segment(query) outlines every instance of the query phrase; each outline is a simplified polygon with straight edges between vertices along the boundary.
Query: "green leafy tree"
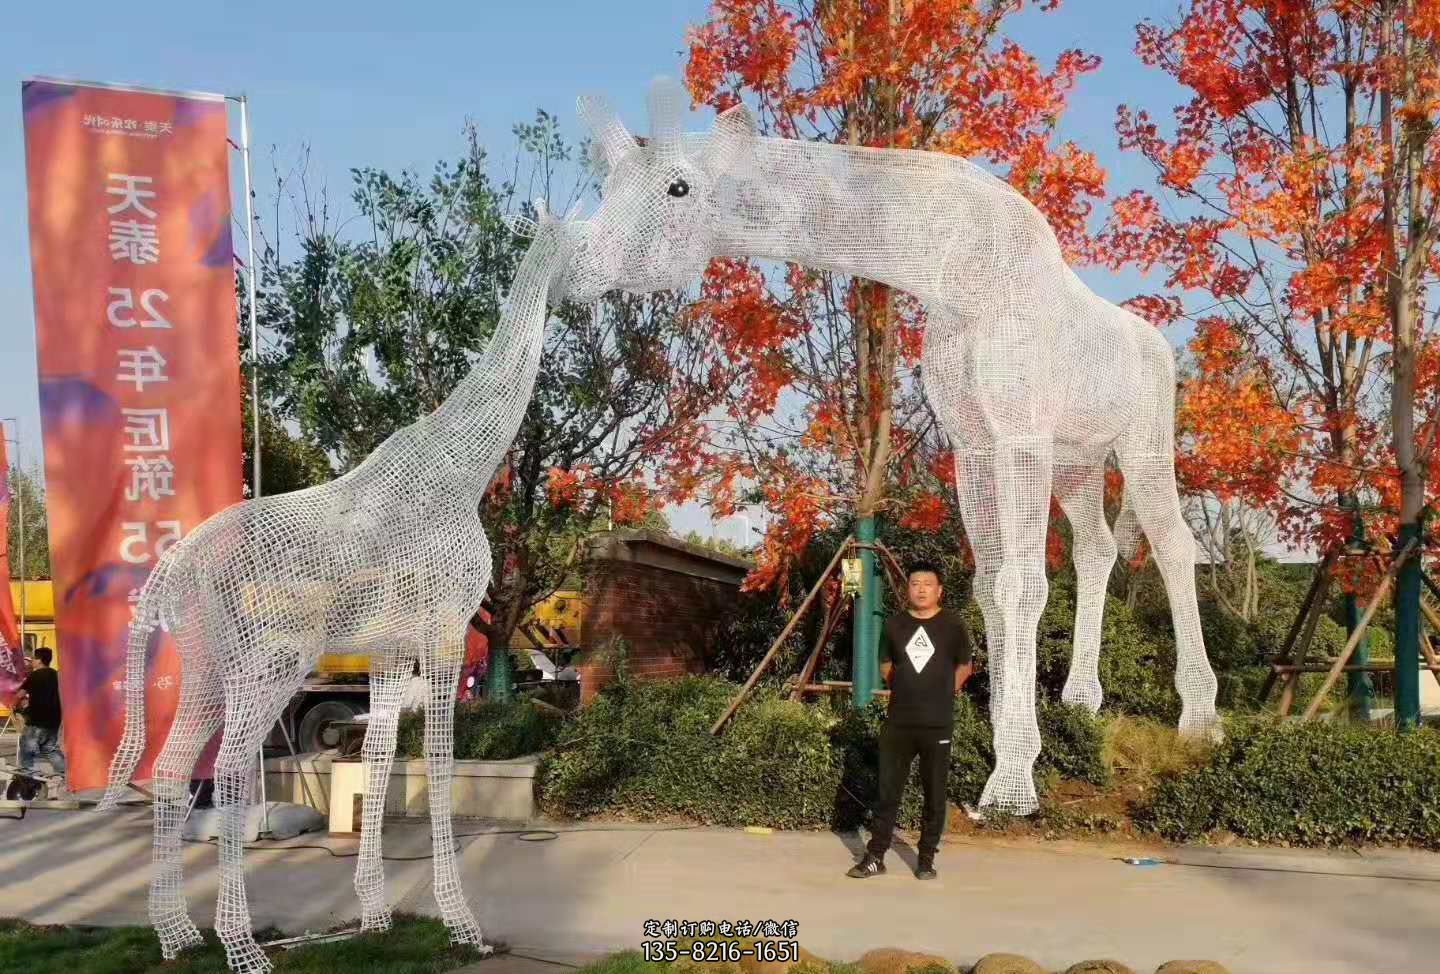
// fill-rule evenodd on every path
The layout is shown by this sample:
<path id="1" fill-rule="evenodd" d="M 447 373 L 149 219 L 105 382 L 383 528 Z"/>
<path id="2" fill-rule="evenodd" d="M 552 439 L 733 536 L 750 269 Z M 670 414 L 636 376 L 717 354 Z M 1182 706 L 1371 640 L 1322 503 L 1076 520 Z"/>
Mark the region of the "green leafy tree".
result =
<path id="1" fill-rule="evenodd" d="M 48 536 L 48 521 L 45 490 L 42 478 L 36 471 L 25 469 L 14 463 L 9 466 L 8 483 L 12 496 L 9 508 L 6 528 L 10 571 L 12 576 L 34 579 L 47 579 L 51 577 L 51 566 Z M 22 546 L 24 555 L 23 566 L 21 562 Z"/>
<path id="2" fill-rule="evenodd" d="M 267 411 L 262 411 L 260 419 L 261 433 L 261 476 L 263 492 L 268 496 L 302 489 L 329 481 L 334 478 L 334 469 L 324 451 L 300 437 L 294 436 Z M 245 497 L 255 497 L 253 451 L 254 432 L 253 417 L 247 384 L 242 407 L 242 457 Z"/>

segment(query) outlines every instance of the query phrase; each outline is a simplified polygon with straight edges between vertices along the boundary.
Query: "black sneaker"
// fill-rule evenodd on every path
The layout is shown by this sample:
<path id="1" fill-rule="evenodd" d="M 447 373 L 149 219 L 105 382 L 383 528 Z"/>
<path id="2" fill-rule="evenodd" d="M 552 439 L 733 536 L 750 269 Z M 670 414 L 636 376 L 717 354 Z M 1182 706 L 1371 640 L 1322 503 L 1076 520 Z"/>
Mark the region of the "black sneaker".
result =
<path id="1" fill-rule="evenodd" d="M 933 858 L 929 857 L 923 857 L 918 860 L 915 875 L 918 880 L 932 880 L 938 877 L 933 864 Z"/>
<path id="2" fill-rule="evenodd" d="M 864 857 L 849 870 L 846 875 L 852 878 L 869 878 L 886 872 L 883 862 L 867 852 Z"/>

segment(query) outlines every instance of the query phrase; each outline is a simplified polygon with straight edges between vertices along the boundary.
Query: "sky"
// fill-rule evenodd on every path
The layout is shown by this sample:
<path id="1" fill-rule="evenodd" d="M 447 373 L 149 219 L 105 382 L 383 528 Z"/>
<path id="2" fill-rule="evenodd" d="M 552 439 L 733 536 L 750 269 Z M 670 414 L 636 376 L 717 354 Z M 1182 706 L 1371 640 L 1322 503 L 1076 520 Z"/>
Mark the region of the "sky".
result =
<path id="1" fill-rule="evenodd" d="M 0 418 L 18 417 L 22 456 L 28 467 L 41 461 L 20 89 L 23 78 L 42 76 L 246 95 L 249 102 L 258 209 L 267 212 L 267 183 L 273 161 L 286 168 L 307 145 L 312 173 L 329 187 L 329 199 L 348 201 L 349 169 L 358 166 L 429 171 L 437 160 L 459 156 L 462 124 L 471 120 L 494 156 L 512 151 L 512 124 L 533 119 L 537 107 L 555 114 L 572 143 L 584 136 L 573 107 L 578 93 L 607 94 L 632 130 L 645 129 L 644 88 L 657 75 L 682 72 L 686 27 L 704 21 L 709 0 L 533 0 L 525 4 L 474 0 L 414 0 L 401 4 L 359 0 L 148 2 L 126 5 L 88 0 L 9 5 L 0 24 L 0 78 L 10 89 L 0 97 Z M 1098 155 L 1111 196 L 1154 184 L 1148 163 L 1117 148 L 1113 117 L 1119 103 L 1146 107 L 1164 120 L 1185 94 L 1159 71 L 1141 65 L 1133 52 L 1135 24 L 1143 19 L 1173 21 L 1179 0 L 1066 0 L 1056 12 L 1028 11 L 1008 21 L 1007 33 L 1049 68 L 1060 51 L 1074 47 L 1102 57 L 1101 69 L 1081 79 L 1058 131 Z M 1084 270 L 1080 274 L 1099 294 L 1116 301 L 1161 287 L 1134 274 Z M 707 515 L 693 504 L 670 517 L 679 533 L 713 531 Z M 748 525 L 737 518 L 712 528 L 715 534 L 737 542 L 764 523 L 756 513 Z M 241 213 L 239 156 L 232 156 L 237 213 Z M 702 130 L 712 117 L 707 111 L 692 113 L 688 128 Z"/>

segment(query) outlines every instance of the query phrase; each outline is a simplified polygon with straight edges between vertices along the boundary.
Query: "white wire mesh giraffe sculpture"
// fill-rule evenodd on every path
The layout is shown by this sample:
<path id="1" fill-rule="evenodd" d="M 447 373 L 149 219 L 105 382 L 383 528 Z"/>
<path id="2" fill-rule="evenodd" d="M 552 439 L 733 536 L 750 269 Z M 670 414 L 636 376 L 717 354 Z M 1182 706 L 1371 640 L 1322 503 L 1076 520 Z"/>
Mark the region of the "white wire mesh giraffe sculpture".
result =
<path id="1" fill-rule="evenodd" d="M 464 654 L 464 627 L 481 602 L 492 573 L 491 548 L 478 518 L 479 503 L 529 405 L 542 351 L 547 299 L 559 300 L 556 282 L 577 227 L 543 214 L 540 226 L 516 220 L 516 230 L 535 236 L 519 266 L 508 305 L 480 360 L 436 411 L 390 436 L 358 467 L 333 482 L 288 494 L 241 502 L 213 516 L 165 554 L 142 589 L 127 649 L 126 721 L 101 809 L 118 801 L 144 749 L 144 689 L 147 646 L 157 625 L 169 629 L 182 662 L 182 682 L 177 713 L 154 769 L 154 858 L 149 910 L 167 960 L 202 940 L 186 909 L 179 841 L 190 771 L 217 727 L 224 730 L 215 768 L 215 804 L 222 814 L 219 894 L 215 925 L 233 972 L 268 972 L 272 965 L 254 940 L 244 884 L 242 830 L 260 744 L 323 651 L 370 653 L 370 720 L 363 747 L 368 777 L 355 882 L 365 931 L 390 927 L 381 856 L 383 806 L 394 755 L 401 698 L 417 658 L 429 684 L 425 736 L 436 899 L 453 941 L 491 951 L 464 897 L 456 865 L 451 815 L 454 698 Z"/>
<path id="2" fill-rule="evenodd" d="M 570 295 L 581 302 L 598 296 L 585 281 L 637 292 L 688 286 L 716 256 L 778 259 L 878 281 L 914 294 L 928 309 L 922 357 L 924 388 L 955 448 L 961 511 L 977 565 L 974 592 L 984 615 L 991 660 L 992 709 L 996 763 L 980 803 L 1024 814 L 1038 807 L 1032 773 L 1040 745 L 1035 706 L 1036 629 L 1048 595 L 1044 556 L 1050 496 L 1056 493 L 1074 527 L 1079 590 L 1074 655 L 1064 697 L 1096 710 L 1102 701 L 1097 669 L 1104 590 L 1117 550 L 1101 506 L 1104 461 L 1113 450 L 1126 477 L 1126 510 L 1117 526 L 1127 547 L 1145 530 L 1169 592 L 1178 648 L 1175 682 L 1184 706 L 1179 726 L 1187 735 L 1216 733 L 1216 681 L 1205 654 L 1194 587 L 1195 542 L 1181 514 L 1173 471 L 1174 355 L 1165 338 L 1141 319 L 1092 293 L 1067 266 L 1052 230 L 1041 213 L 1011 186 L 969 161 L 928 151 L 865 148 L 759 136 L 743 104 L 719 115 L 708 135 L 684 135 L 679 126 L 688 97 L 680 86 L 661 78 L 649 90 L 650 138 L 640 145 L 601 99 L 581 98 L 578 109 L 591 126 L 597 164 L 606 172 L 601 204 L 585 222 L 572 259 Z"/>

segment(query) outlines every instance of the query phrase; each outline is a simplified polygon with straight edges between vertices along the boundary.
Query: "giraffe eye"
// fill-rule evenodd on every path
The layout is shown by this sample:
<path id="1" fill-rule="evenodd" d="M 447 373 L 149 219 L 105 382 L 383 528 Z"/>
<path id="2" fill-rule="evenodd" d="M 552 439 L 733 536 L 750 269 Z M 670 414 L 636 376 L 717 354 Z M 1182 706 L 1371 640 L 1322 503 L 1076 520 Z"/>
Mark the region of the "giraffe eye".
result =
<path id="1" fill-rule="evenodd" d="M 688 195 L 690 188 L 687 182 L 683 179 L 677 178 L 670 183 L 667 191 L 670 196 L 677 198 L 682 198 Z"/>

